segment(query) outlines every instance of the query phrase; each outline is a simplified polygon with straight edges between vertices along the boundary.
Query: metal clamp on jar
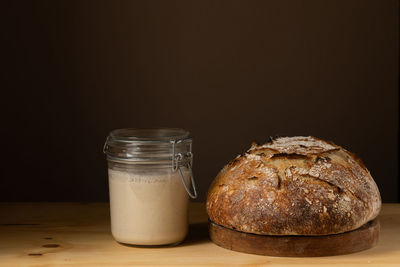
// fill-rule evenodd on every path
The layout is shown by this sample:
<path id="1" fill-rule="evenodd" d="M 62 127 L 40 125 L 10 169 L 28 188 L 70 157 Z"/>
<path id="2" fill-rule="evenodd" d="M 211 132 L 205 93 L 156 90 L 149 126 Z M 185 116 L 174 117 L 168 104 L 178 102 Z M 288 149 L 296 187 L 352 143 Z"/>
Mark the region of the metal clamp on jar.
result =
<path id="1" fill-rule="evenodd" d="M 108 164 L 111 223 L 112 236 L 119 242 L 136 245 L 162 245 L 175 244 L 184 240 L 188 230 L 187 212 L 188 204 L 188 196 L 195 199 L 197 194 L 193 176 L 192 165 L 193 160 L 192 147 L 192 139 L 189 133 L 182 129 L 162 128 L 160 129 L 121 129 L 112 131 L 108 137 L 103 150 L 107 156 Z M 188 188 L 192 187 L 193 192 Z"/>

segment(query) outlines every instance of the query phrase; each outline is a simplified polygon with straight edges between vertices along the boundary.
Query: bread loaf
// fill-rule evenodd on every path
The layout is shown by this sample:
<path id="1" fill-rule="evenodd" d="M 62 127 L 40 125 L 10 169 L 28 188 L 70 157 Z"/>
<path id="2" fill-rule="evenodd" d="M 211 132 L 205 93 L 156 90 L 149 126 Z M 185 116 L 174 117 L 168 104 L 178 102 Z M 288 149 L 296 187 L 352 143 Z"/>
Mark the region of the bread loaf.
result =
<path id="1" fill-rule="evenodd" d="M 356 229 L 376 217 L 380 211 L 381 201 L 380 194 L 376 184 L 364 164 L 353 154 L 338 145 L 312 137 L 281 137 L 273 139 L 263 145 L 254 144 L 244 155 L 240 155 L 224 167 L 217 176 L 209 188 L 206 206 L 209 219 L 218 225 L 244 232 L 265 235 L 326 235 L 346 232 Z"/>

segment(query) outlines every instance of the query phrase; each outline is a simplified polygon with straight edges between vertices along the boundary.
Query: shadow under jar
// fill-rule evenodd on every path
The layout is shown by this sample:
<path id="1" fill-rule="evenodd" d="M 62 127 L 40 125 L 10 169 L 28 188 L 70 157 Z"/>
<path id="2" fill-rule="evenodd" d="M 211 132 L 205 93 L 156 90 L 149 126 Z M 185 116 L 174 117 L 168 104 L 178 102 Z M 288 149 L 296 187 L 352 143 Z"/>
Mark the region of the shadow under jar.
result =
<path id="1" fill-rule="evenodd" d="M 111 229 L 114 239 L 120 243 L 143 246 L 155 246 L 177 244 L 184 240 L 188 231 L 188 220 L 187 215 L 189 196 L 193 198 L 197 197 L 192 170 L 192 138 L 187 130 L 171 128 L 147 129 L 129 129 L 117 129 L 110 133 L 104 146 L 104 152 L 107 156 L 110 201 Z M 189 188 L 193 187 L 193 194 Z"/>

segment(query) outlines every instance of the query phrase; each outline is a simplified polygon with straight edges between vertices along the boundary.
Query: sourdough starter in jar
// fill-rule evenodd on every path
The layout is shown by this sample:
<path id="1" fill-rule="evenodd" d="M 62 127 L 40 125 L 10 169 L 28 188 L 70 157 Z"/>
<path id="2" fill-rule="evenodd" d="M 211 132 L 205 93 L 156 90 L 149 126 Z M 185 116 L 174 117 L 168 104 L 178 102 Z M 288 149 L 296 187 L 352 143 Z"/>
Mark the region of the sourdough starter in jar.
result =
<path id="1" fill-rule="evenodd" d="M 183 240 L 187 234 L 188 228 L 187 216 L 188 196 L 183 186 L 179 172 L 174 172 L 147 175 L 109 169 L 109 181 L 111 216 L 111 227 L 112 233 L 115 239 L 122 243 L 142 245 L 154 245 L 171 244 L 179 242 Z M 189 185 L 189 175 L 187 170 L 182 169 L 186 181 Z"/>
<path id="2" fill-rule="evenodd" d="M 126 129 L 118 129 L 111 132 L 107 138 L 103 151 L 107 155 L 109 183 L 111 226 L 111 231 L 114 239 L 120 243 L 143 246 L 155 246 L 176 244 L 184 240 L 188 231 L 188 220 L 187 215 L 189 196 L 193 198 L 197 197 L 192 169 L 192 139 L 188 131 L 176 128 L 140 129 L 130 128 Z"/>

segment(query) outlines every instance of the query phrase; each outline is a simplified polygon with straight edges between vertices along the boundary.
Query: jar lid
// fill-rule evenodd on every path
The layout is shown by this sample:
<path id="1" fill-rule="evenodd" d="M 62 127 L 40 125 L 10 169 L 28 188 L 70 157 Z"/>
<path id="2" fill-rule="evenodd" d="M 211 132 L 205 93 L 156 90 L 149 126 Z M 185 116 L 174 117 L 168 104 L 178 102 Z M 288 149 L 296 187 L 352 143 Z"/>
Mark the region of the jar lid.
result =
<path id="1" fill-rule="evenodd" d="M 180 154 L 185 155 L 191 152 L 192 139 L 189 132 L 183 129 L 177 128 L 163 128 L 145 129 L 128 128 L 124 129 L 118 129 L 111 132 L 107 138 L 103 151 L 107 156 L 108 159 L 112 160 L 138 162 L 150 162 L 170 160 L 174 159 L 176 155 Z"/>

